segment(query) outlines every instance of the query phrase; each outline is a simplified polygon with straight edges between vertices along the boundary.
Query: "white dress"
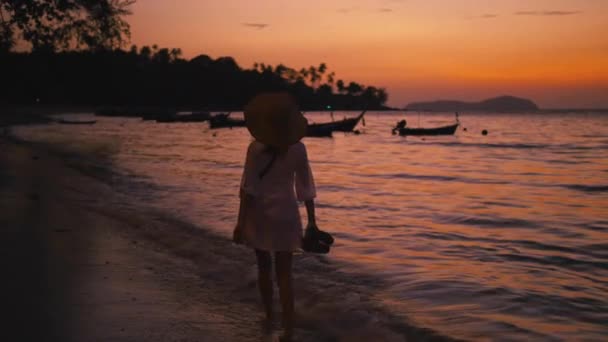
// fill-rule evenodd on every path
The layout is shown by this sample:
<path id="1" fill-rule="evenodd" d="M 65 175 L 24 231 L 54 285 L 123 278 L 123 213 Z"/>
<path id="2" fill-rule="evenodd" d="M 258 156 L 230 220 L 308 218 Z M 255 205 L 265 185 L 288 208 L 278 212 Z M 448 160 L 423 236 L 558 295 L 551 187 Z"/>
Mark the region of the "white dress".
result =
<path id="1" fill-rule="evenodd" d="M 245 244 L 256 249 L 273 252 L 280 251 L 294 251 L 301 247 L 302 233 L 302 225 L 297 201 L 304 201 L 313 199 L 316 195 L 314 182 L 307 156 L 305 145 L 300 142 L 290 146 L 286 153 L 277 155 L 273 163 L 262 178 L 260 175 L 269 164 L 274 154 L 263 144 L 255 141 L 249 145 L 240 188 L 249 196 L 246 203 L 242 229 L 242 235 Z"/>

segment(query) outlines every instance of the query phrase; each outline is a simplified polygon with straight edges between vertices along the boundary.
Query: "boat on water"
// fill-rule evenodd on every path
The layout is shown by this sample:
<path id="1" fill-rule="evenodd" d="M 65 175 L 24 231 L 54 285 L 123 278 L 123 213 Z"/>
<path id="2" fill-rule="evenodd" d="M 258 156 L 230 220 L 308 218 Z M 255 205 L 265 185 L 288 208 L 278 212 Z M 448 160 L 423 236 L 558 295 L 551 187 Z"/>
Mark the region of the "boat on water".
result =
<path id="1" fill-rule="evenodd" d="M 414 128 L 406 127 L 407 124 L 405 120 L 401 120 L 392 130 L 393 135 L 397 133 L 401 136 L 431 136 L 450 135 L 454 135 L 456 131 L 460 124 L 459 120 L 458 113 L 456 113 L 456 123 L 449 125 L 437 127 L 429 128 Z"/>
<path id="2" fill-rule="evenodd" d="M 177 114 L 176 110 L 168 108 L 162 107 L 151 107 L 129 106 L 123 107 L 101 107 L 96 109 L 94 113 L 97 116 L 122 117 L 140 117 L 144 120 L 155 120 L 159 118 L 163 118 L 175 116 Z"/>
<path id="3" fill-rule="evenodd" d="M 157 122 L 162 123 L 182 123 L 201 122 L 208 121 L 211 117 L 210 113 L 205 111 L 199 112 L 193 112 L 190 114 L 180 114 L 168 116 L 158 117 L 154 120 Z"/>
<path id="4" fill-rule="evenodd" d="M 352 132 L 359 122 L 362 120 L 366 110 L 363 110 L 357 117 L 351 118 L 346 118 L 342 120 L 329 122 L 325 123 L 317 123 L 308 125 L 307 134 L 306 136 L 311 137 L 331 137 L 334 131 L 345 132 Z"/>
<path id="5" fill-rule="evenodd" d="M 451 125 L 432 128 L 408 128 L 406 127 L 397 129 L 400 136 L 429 136 L 450 135 L 454 135 L 459 125 L 458 123 Z"/>
<path id="6" fill-rule="evenodd" d="M 230 113 L 221 113 L 210 117 L 209 120 L 209 125 L 211 129 L 226 128 L 245 127 L 245 120 L 241 119 L 234 119 L 229 117 Z"/>
<path id="7" fill-rule="evenodd" d="M 97 123 L 97 120 L 71 120 L 61 119 L 56 122 L 60 124 L 73 125 L 92 125 Z"/>

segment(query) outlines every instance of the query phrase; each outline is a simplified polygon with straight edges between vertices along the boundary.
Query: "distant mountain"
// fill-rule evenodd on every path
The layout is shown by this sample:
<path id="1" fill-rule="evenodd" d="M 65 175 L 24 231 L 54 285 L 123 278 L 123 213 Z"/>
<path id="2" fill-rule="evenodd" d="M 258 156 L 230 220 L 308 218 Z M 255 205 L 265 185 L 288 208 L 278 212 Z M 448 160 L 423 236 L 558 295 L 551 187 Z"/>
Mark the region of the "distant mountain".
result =
<path id="1" fill-rule="evenodd" d="M 407 105 L 406 110 L 423 111 L 439 111 L 443 112 L 460 111 L 476 111 L 499 112 L 520 112 L 537 111 L 539 108 L 533 101 L 526 99 L 510 96 L 502 96 L 485 100 L 478 102 L 466 102 L 450 100 L 444 100 L 428 102 L 415 102 Z"/>

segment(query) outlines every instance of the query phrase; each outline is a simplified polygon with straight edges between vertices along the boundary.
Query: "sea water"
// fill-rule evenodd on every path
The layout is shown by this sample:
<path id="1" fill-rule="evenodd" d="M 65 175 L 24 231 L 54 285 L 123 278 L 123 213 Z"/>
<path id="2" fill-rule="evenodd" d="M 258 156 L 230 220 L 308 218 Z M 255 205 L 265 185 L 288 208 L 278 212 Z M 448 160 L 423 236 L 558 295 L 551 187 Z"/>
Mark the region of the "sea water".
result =
<path id="1" fill-rule="evenodd" d="M 460 114 L 461 125 L 454 136 L 432 137 L 401 137 L 390 134 L 392 125 L 406 117 L 409 127 L 437 127 L 455 122 L 452 113 L 368 113 L 357 128 L 361 135 L 336 133 L 333 138 L 304 138 L 317 186 L 318 226 L 335 234 L 336 244 L 326 261 L 332 265 L 332 276 L 314 266 L 301 267 L 307 277 L 332 277 L 331 286 L 348 288 L 352 293 L 344 294 L 341 304 L 360 315 L 373 311 L 370 306 L 380 306 L 391 323 L 426 328 L 445 336 L 467 339 L 572 339 L 605 340 L 608 336 L 608 113 Z M 50 125 L 14 128 L 15 134 L 27 140 L 53 142 L 110 159 L 115 189 L 129 195 L 133 202 L 153 206 L 176 217 L 229 238 L 237 216 L 238 190 L 246 149 L 252 139 L 245 128 L 210 130 L 206 123 L 160 124 L 136 119 L 97 117 L 98 123 L 92 126 Z M 327 113 L 307 113 L 310 122 L 331 121 Z M 336 112 L 335 119 L 358 114 L 353 112 Z M 91 113 L 77 116 L 90 119 Z M 352 324 L 359 316 L 351 315 Z"/>

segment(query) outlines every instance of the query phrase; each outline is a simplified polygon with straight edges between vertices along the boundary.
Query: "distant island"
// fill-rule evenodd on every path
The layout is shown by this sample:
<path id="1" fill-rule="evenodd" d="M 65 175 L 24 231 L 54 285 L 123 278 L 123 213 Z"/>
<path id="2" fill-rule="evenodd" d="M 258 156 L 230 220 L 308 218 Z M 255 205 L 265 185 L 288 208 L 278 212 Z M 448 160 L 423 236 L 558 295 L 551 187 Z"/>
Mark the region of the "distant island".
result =
<path id="1" fill-rule="evenodd" d="M 439 112 L 462 111 L 476 111 L 499 112 L 521 112 L 538 111 L 539 107 L 531 100 L 512 96 L 502 96 L 484 100 L 480 102 L 467 102 L 451 100 L 443 100 L 427 102 L 416 102 L 408 104 L 405 109 L 407 110 L 420 111 L 435 111 Z"/>

